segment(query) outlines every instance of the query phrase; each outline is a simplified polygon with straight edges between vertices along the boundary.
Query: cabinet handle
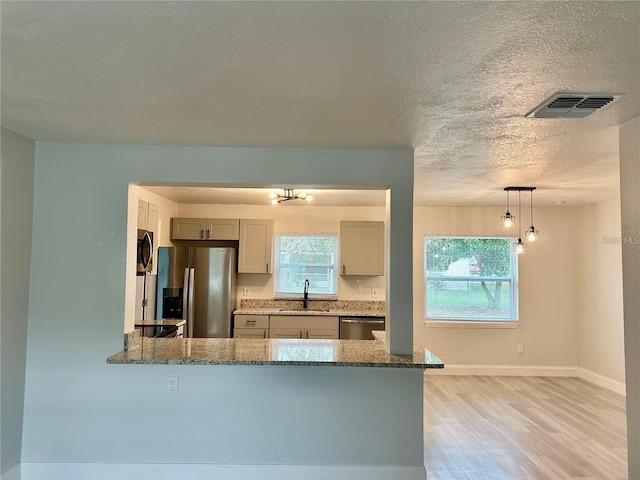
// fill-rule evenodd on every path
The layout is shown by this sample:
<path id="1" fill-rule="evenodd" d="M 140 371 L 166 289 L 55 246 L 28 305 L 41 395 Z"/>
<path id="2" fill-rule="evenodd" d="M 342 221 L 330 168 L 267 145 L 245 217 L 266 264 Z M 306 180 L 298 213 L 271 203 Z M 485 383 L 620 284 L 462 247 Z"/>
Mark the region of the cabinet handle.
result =
<path id="1" fill-rule="evenodd" d="M 209 239 L 210 237 L 210 231 L 208 228 L 206 231 L 206 238 Z"/>
<path id="2" fill-rule="evenodd" d="M 204 239 L 204 231 L 202 228 L 200 231 L 200 238 L 203 239 Z"/>
<path id="3" fill-rule="evenodd" d="M 269 264 L 267 261 L 266 266 L 266 273 L 269 273 Z"/>
<path id="4" fill-rule="evenodd" d="M 267 338 L 267 331 L 265 330 L 263 330 L 263 337 L 262 337 L 263 339 Z"/>
<path id="5" fill-rule="evenodd" d="M 303 338 L 302 334 L 303 332 L 301 329 L 299 332 L 299 338 L 301 339 Z"/>
<path id="6" fill-rule="evenodd" d="M 344 275 L 346 271 L 346 268 L 344 264 L 342 266 L 342 274 Z"/>
<path id="7" fill-rule="evenodd" d="M 255 324 L 256 322 L 256 320 L 246 320 L 247 325 L 248 324 L 250 323 Z"/>

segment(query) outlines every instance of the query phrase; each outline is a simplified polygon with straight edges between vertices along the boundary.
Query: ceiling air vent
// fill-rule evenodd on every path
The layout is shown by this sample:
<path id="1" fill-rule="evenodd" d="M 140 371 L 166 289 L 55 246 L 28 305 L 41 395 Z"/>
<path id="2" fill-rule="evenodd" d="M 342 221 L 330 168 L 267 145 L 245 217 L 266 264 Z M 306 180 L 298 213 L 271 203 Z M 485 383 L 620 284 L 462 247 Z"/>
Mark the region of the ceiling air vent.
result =
<path id="1" fill-rule="evenodd" d="M 620 95 L 610 94 L 590 94 L 568 93 L 556 93 L 528 113 L 525 117 L 544 118 L 583 118 L 610 104 L 620 97 Z"/>

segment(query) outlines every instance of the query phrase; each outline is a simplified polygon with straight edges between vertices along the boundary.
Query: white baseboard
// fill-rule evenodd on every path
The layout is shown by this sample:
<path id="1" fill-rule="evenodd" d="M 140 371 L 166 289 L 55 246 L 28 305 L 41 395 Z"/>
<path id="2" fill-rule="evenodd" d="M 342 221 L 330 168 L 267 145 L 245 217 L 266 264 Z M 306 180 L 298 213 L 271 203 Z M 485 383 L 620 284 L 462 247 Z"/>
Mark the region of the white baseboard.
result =
<path id="1" fill-rule="evenodd" d="M 579 367 L 575 366 L 533 366 L 511 365 L 457 365 L 445 364 L 444 369 L 426 369 L 427 374 L 438 375 L 471 375 L 516 376 L 556 376 L 575 377 L 579 376 Z"/>
<path id="2" fill-rule="evenodd" d="M 584 368 L 579 368 L 579 377 L 590 382 L 613 391 L 626 397 L 626 387 L 625 383 L 617 381 L 592 371 Z"/>
<path id="3" fill-rule="evenodd" d="M 19 464 L 12 468 L 1 475 L 0 476 L 0 480 L 20 480 L 21 478 L 21 465 Z"/>
<path id="4" fill-rule="evenodd" d="M 335 479 L 346 480 L 426 480 L 426 472 L 425 467 L 368 466 L 326 466 L 304 465 L 226 465 L 204 464 L 126 464 L 104 463 L 21 463 L 21 480 L 59 480 L 80 479 L 103 480 L 204 480 L 220 479 L 229 480 L 331 480 Z"/>

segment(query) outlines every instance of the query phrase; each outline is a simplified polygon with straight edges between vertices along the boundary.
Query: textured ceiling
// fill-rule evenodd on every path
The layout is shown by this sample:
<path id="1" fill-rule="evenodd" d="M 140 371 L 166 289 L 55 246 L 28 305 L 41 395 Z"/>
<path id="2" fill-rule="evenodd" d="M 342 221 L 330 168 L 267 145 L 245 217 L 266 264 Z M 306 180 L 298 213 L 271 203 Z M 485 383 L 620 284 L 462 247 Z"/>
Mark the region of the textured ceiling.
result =
<path id="1" fill-rule="evenodd" d="M 640 114 L 640 2 L 114 2 L 1 2 L 2 126 L 37 140 L 90 143 L 336 148 L 413 147 L 415 152 L 415 200 L 418 205 L 500 205 L 504 198 L 502 187 L 510 185 L 537 185 L 536 203 L 578 205 L 614 198 L 618 191 L 617 125 Z M 525 119 L 524 115 L 557 90 L 624 94 L 617 102 L 584 119 Z"/>

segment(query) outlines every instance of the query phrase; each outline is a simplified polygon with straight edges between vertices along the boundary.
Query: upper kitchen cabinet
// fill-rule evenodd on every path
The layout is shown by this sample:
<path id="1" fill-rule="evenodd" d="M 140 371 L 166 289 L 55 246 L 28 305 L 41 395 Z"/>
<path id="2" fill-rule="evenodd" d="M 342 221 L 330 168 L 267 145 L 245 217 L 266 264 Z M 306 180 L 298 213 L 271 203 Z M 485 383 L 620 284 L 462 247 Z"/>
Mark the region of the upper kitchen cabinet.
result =
<path id="1" fill-rule="evenodd" d="M 372 221 L 342 221 L 340 231 L 340 242 L 341 274 L 357 276 L 384 276 L 384 222 Z"/>
<path id="2" fill-rule="evenodd" d="M 240 221 L 237 219 L 213 219 L 191 218 L 171 218 L 172 236 L 172 240 L 239 240 L 239 231 Z"/>
<path id="3" fill-rule="evenodd" d="M 274 228 L 274 224 L 273 220 L 252 220 L 242 219 L 238 222 L 240 226 L 239 245 L 238 273 L 272 273 L 273 240 Z"/>
<path id="4" fill-rule="evenodd" d="M 138 200 L 137 228 L 143 230 L 147 230 L 155 233 L 158 227 L 159 209 L 157 205 L 142 200 Z"/>

